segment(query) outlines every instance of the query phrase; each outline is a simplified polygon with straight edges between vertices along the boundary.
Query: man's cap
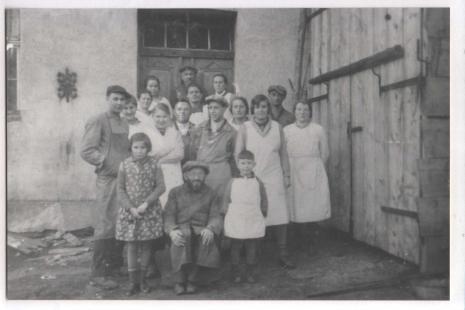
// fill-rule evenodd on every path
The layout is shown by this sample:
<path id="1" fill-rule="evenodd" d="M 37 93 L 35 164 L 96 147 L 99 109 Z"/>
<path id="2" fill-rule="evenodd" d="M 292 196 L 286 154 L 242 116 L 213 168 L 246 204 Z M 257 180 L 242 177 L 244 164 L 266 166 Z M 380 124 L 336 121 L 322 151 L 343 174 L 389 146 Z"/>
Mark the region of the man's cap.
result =
<path id="1" fill-rule="evenodd" d="M 228 104 L 224 97 L 220 95 L 209 95 L 205 100 L 206 104 L 209 104 L 211 102 L 216 102 L 220 104 L 224 107 L 228 107 Z"/>
<path id="2" fill-rule="evenodd" d="M 195 68 L 191 66 L 185 66 L 179 69 L 179 73 L 183 73 L 184 71 L 189 70 L 194 72 L 194 74 L 197 74 L 198 70 Z"/>
<path id="3" fill-rule="evenodd" d="M 112 85 L 108 87 L 107 88 L 106 95 L 108 96 L 112 93 L 118 93 L 123 95 L 127 98 L 129 98 L 131 96 L 122 86 L 116 85 Z"/>
<path id="4" fill-rule="evenodd" d="M 207 175 L 209 172 L 209 166 L 206 164 L 200 161 L 188 161 L 182 166 L 183 173 L 187 172 L 195 168 L 200 168 L 204 170 Z"/>
<path id="5" fill-rule="evenodd" d="M 285 97 L 287 95 L 287 91 L 286 90 L 283 86 L 279 85 L 270 85 L 268 89 L 268 93 L 272 92 L 270 91 L 275 91 L 279 94 L 280 94 Z"/>

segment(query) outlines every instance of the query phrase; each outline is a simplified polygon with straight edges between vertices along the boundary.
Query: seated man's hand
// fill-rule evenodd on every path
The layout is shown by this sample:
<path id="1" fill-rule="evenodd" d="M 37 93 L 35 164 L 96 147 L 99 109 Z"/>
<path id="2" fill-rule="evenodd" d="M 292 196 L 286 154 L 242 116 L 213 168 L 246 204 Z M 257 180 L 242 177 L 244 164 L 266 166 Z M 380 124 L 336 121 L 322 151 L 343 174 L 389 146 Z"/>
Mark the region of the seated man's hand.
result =
<path id="1" fill-rule="evenodd" d="M 213 240 L 214 238 L 214 234 L 210 229 L 206 228 L 204 228 L 201 232 L 200 234 L 202 239 L 202 243 L 206 245 L 210 244 Z"/>
<path id="2" fill-rule="evenodd" d="M 181 247 L 185 245 L 185 239 L 182 232 L 178 229 L 174 229 L 176 230 L 172 230 L 169 235 L 170 237 L 172 242 L 177 246 Z"/>

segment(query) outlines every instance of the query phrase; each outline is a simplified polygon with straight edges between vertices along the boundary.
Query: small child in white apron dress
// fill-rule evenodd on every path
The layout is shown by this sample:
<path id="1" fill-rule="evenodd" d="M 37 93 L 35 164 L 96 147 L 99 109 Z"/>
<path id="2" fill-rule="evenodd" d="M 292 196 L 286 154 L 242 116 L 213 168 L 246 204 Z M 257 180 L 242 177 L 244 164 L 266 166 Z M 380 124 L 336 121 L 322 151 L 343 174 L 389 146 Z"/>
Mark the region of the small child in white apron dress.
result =
<path id="1" fill-rule="evenodd" d="M 224 193 L 223 212 L 225 214 L 224 227 L 224 232 L 225 236 L 231 238 L 231 260 L 232 266 L 233 282 L 238 283 L 242 281 L 242 277 L 240 267 L 240 255 L 243 247 L 245 247 L 247 274 L 247 282 L 251 283 L 255 282 L 255 267 L 257 263 L 257 249 L 259 240 L 265 236 L 265 219 L 267 212 L 268 204 L 264 184 L 254 175 L 253 170 L 255 163 L 254 154 L 248 150 L 244 150 L 237 156 L 237 165 L 240 172 L 240 177 L 234 178 L 228 183 Z"/>

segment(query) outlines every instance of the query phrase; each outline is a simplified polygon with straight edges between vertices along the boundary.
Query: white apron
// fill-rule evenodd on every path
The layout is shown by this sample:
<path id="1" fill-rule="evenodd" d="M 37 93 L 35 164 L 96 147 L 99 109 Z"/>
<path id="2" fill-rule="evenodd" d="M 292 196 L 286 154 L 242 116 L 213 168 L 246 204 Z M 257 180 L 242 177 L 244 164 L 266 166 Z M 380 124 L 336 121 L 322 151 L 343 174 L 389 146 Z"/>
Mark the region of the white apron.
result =
<path id="1" fill-rule="evenodd" d="M 162 208 L 164 208 L 168 198 L 169 191 L 175 187 L 183 184 L 183 179 L 182 174 L 181 165 L 180 161 L 175 163 L 164 163 L 160 165 L 163 172 L 165 186 L 166 190 L 160 197 L 160 201 Z M 169 149 L 175 149 L 177 130 L 173 127 L 167 127 L 165 135 L 161 135 L 157 129 L 151 131 L 149 136 L 152 144 L 152 150 L 149 155 L 155 156 L 158 154 L 165 153 Z"/>
<path id="2" fill-rule="evenodd" d="M 279 153 L 282 141 L 280 136 L 279 125 L 276 121 L 271 121 L 271 128 L 267 134 L 263 136 L 255 129 L 251 121 L 244 122 L 246 133 L 246 149 L 254 153 L 255 157 L 256 165 L 254 169 L 255 174 L 264 184 L 266 190 L 268 201 L 268 211 L 266 221 L 266 226 L 280 225 L 289 223 L 289 217 L 284 186 L 283 175 Z"/>
<path id="3" fill-rule="evenodd" d="M 299 128 L 294 123 L 284 128 L 284 134 L 290 163 L 291 177 L 291 185 L 288 191 L 288 196 L 291 222 L 299 223 L 321 221 L 330 217 L 330 196 L 327 176 L 324 165 L 324 161 L 328 157 L 328 152 L 326 138 L 322 127 L 311 122 L 306 128 Z"/>
<path id="4" fill-rule="evenodd" d="M 262 214 L 260 207 L 260 193 L 259 184 L 256 178 L 235 178 L 231 185 L 231 202 L 229 205 L 224 222 L 224 228 L 225 236 L 238 239 L 261 238 L 265 236 L 265 219 Z"/>

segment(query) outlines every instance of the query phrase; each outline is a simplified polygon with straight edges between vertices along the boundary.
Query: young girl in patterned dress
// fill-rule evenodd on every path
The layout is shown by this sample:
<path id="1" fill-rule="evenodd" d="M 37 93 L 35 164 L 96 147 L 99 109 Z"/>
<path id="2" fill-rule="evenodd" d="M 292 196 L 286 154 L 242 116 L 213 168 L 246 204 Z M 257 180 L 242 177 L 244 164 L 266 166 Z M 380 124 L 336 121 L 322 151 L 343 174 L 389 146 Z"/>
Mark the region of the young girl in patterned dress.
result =
<path id="1" fill-rule="evenodd" d="M 165 189 L 163 174 L 156 159 L 147 155 L 151 150 L 151 143 L 149 137 L 144 133 L 136 133 L 130 137 L 131 156 L 122 162 L 119 168 L 117 186 L 118 201 L 120 205 L 116 227 L 116 240 L 127 241 L 127 256 L 130 285 L 127 293 L 128 297 L 140 291 L 145 293 L 149 292 L 150 288 L 145 281 L 145 276 L 151 253 L 150 245 L 153 240 L 163 237 L 163 230 L 162 209 L 159 200 L 159 196 L 164 193 Z M 137 261 L 140 260 L 140 267 Z"/>

